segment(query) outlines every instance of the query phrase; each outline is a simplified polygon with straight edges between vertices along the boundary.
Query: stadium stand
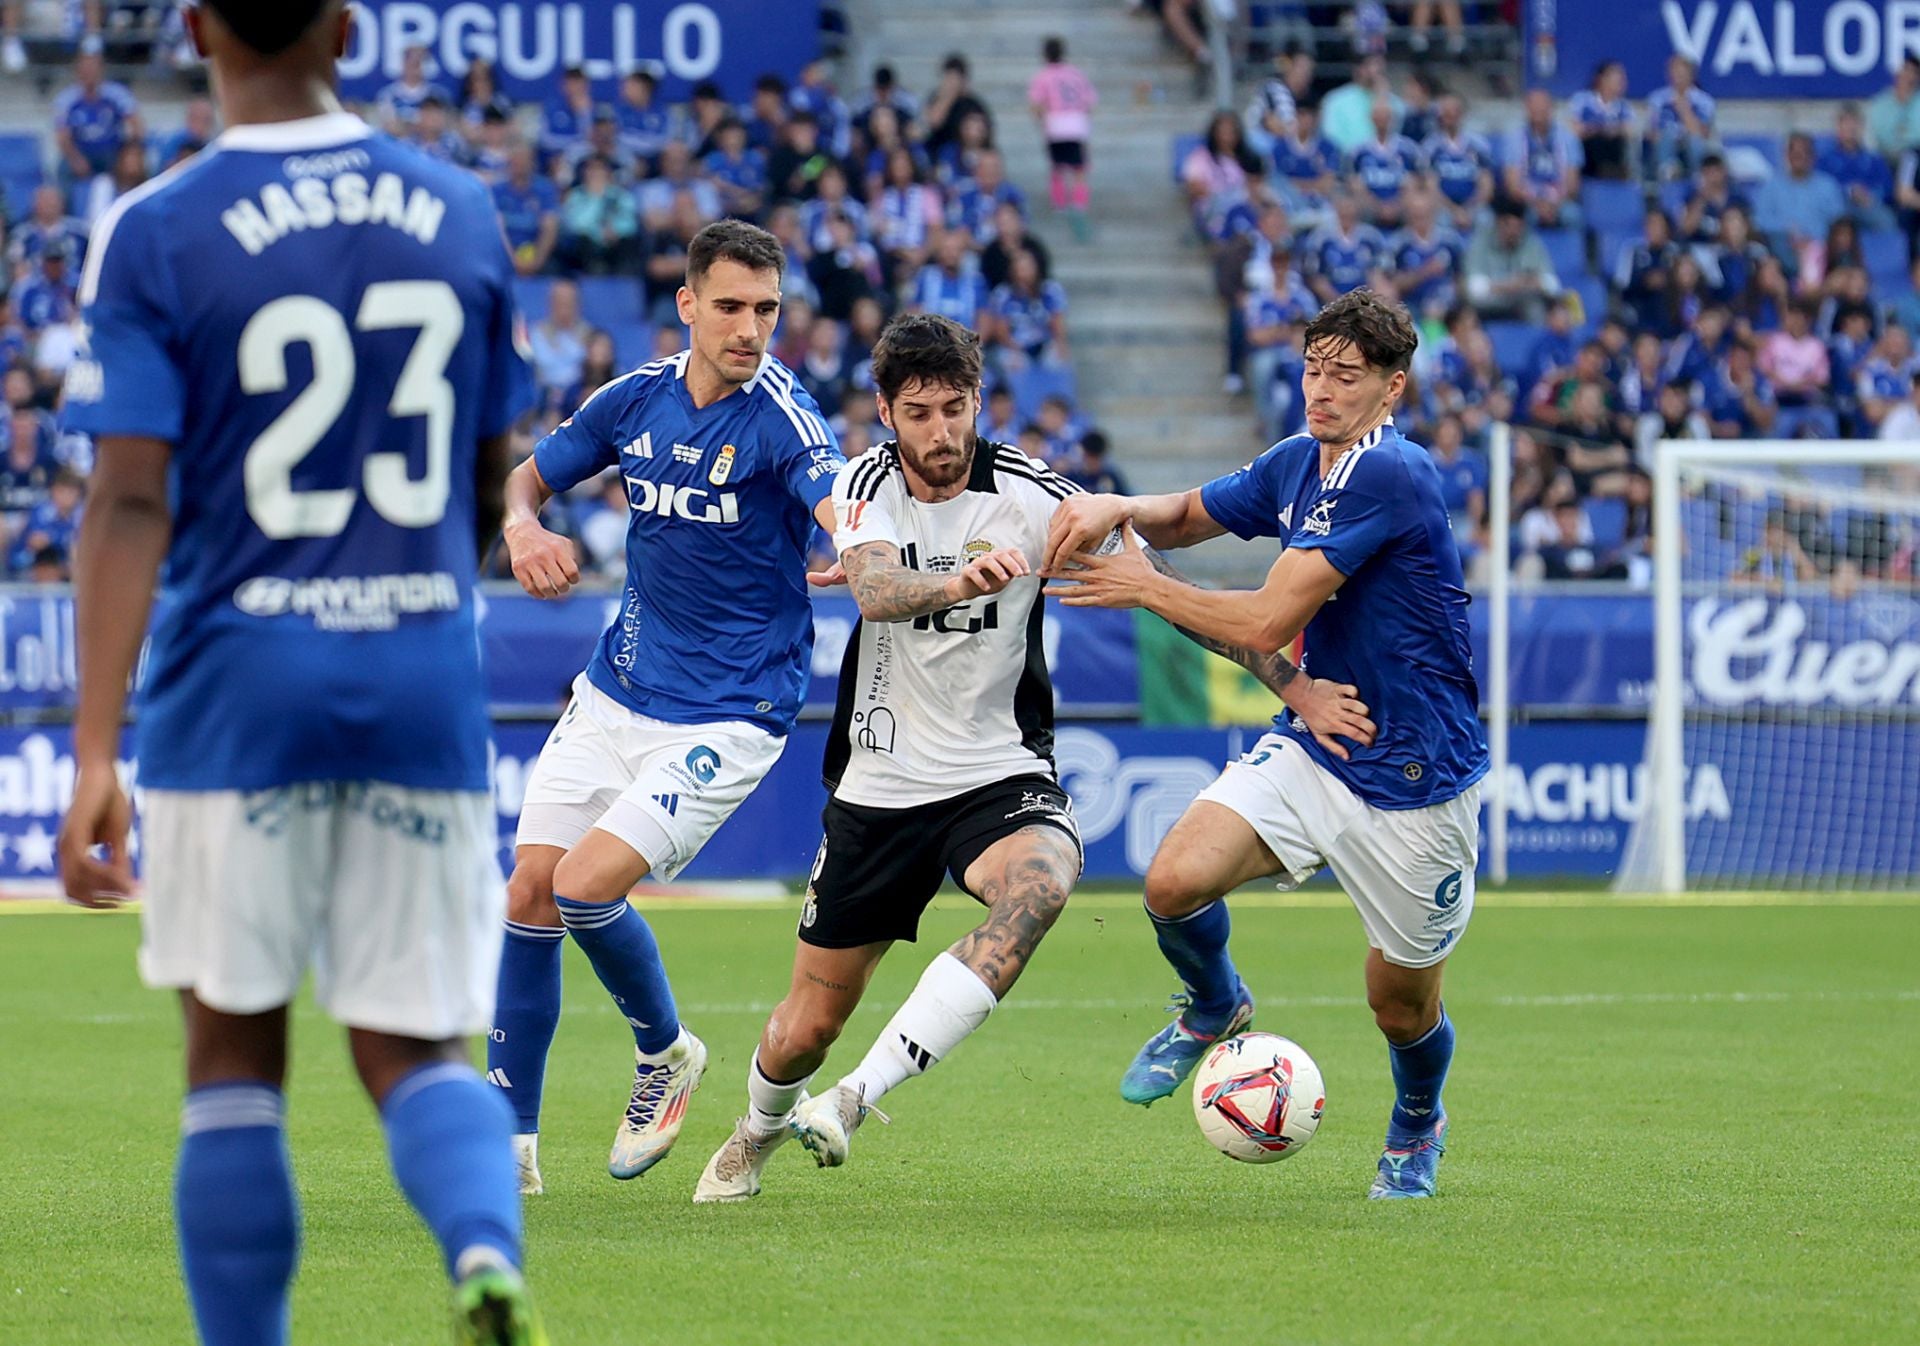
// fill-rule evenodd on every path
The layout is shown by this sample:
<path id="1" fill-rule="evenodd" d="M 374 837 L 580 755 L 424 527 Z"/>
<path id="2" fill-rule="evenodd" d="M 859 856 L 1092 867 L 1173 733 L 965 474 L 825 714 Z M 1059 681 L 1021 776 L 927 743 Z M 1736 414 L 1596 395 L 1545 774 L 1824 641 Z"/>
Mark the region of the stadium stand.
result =
<path id="1" fill-rule="evenodd" d="M 1676 137 L 1663 107 L 1690 95 L 1713 126 L 1712 100 L 1664 89 L 1636 103 L 1598 72 L 1593 89 L 1550 109 L 1550 123 L 1529 125 L 1529 114 L 1469 106 L 1466 133 L 1448 137 L 1431 118 L 1451 95 L 1431 57 L 1443 34 L 1416 35 L 1363 4 L 1329 7 L 1342 21 L 1307 23 L 1307 6 L 1254 5 L 1247 59 L 1255 88 L 1235 134 L 1217 123 L 1171 144 L 1171 167 L 1206 245 L 1245 267 L 1226 281 L 1230 392 L 1252 374 L 1255 416 L 1271 435 L 1297 423 L 1299 360 L 1249 346 L 1248 325 L 1282 311 L 1297 325 L 1330 296 L 1364 283 L 1402 294 L 1427 328 L 1400 420 L 1428 444 L 1459 444 L 1442 462 L 1455 496 L 1456 534 L 1471 563 L 1484 555 L 1487 428 L 1510 412 L 1515 430 L 1515 566 L 1533 576 L 1649 580 L 1651 445 L 1661 437 L 1871 437 L 1913 397 L 1914 238 L 1920 215 L 1920 151 L 1907 144 L 1863 147 L 1859 108 L 1833 110 L 1834 134 L 1729 133 L 1695 144 Z M 1358 222 L 1379 187 L 1381 156 L 1364 143 L 1333 145 L 1371 106 L 1389 130 L 1418 144 L 1399 191 L 1431 202 L 1460 233 L 1439 243 Z M 1825 569 L 1906 580 L 1886 548 L 1861 549 L 1862 530 L 1825 514 L 1804 524 Z M 1499 189 L 1494 200 L 1457 210 L 1476 170 L 1462 158 L 1483 153 Z M 1760 517 L 1728 515 L 1730 565 L 1756 546 Z M 1569 169 L 1578 175 L 1578 194 L 1561 204 L 1551 188 Z M 1483 86 L 1471 60 L 1445 73 L 1472 90 Z M 1468 49 L 1489 48 L 1469 6 Z M 1277 207 L 1286 223 L 1278 240 L 1262 222 Z M 1389 74 L 1381 53 L 1420 62 Z"/>
<path id="2" fill-rule="evenodd" d="M 517 294 L 530 326 L 544 405 L 518 441 L 522 454 L 600 383 L 682 342 L 672 303 L 692 233 L 725 213 L 769 226 L 788 247 L 787 303 L 775 348 L 828 412 L 850 456 L 885 437 L 874 416 L 867 356 L 887 315 L 913 307 L 946 312 L 980 329 L 987 345 L 989 389 L 1010 393 L 1011 416 L 989 427 L 1002 439 L 1022 442 L 1067 475 L 1113 484 L 1102 438 L 1089 459 L 1080 446 L 1092 429 L 1078 412 L 1064 321 L 1071 295 L 1051 276 L 1048 249 L 1027 229 L 1028 199 L 1007 179 L 994 143 L 997 119 L 1010 115 L 969 91 L 965 54 L 952 53 L 925 101 L 906 90 L 883 65 L 857 95 L 842 97 L 829 59 L 817 60 L 795 85 L 762 75 L 750 102 L 730 107 L 712 84 L 696 87 L 688 105 L 656 108 L 650 74 L 629 75 L 614 102 L 596 102 L 585 81 L 564 80 L 545 106 L 516 106 L 498 94 L 483 64 L 456 88 L 438 86 L 412 68 L 360 111 L 372 122 L 490 181 L 521 271 Z M 59 379 L 73 352 L 74 297 L 87 228 L 115 199 L 205 140 L 148 134 L 129 84 L 138 78 L 190 93 L 200 76 L 180 53 L 172 6 L 115 3 L 69 5 L 55 29 L 0 35 L 45 97 L 46 122 L 0 133 L 0 222 L 9 237 L 0 320 L 0 355 L 9 370 L 9 415 L 0 419 L 0 517 L 11 578 L 64 578 L 66 530 L 28 532 L 60 473 L 83 476 L 91 446 L 56 432 Z M 615 498 L 589 482 L 555 511 L 594 572 L 619 572 L 618 530 L 604 526 Z M 823 10 L 823 49 L 837 51 L 840 9 Z"/>

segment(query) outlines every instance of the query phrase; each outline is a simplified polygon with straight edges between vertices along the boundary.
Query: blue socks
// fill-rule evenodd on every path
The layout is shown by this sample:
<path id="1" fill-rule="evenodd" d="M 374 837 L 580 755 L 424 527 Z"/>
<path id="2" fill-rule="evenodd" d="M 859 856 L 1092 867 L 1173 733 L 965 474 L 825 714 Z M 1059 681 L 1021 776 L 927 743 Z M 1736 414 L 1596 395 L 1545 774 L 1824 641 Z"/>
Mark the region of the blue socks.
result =
<path id="1" fill-rule="evenodd" d="M 1234 1007 L 1240 980 L 1228 952 L 1230 921 L 1226 900 L 1220 899 L 1183 918 L 1163 918 L 1148 910 L 1161 951 L 1178 974 L 1193 1003 L 1187 1017 L 1200 1026 L 1223 1024 Z"/>
<path id="2" fill-rule="evenodd" d="M 681 1031 L 676 1008 L 654 935 L 644 918 L 623 898 L 610 903 L 585 903 L 556 894 L 555 899 L 564 923 L 633 1028 L 637 1048 L 646 1055 L 656 1055 L 671 1046 Z"/>
<path id="3" fill-rule="evenodd" d="M 289 1290 L 298 1258 L 300 1218 L 285 1139 L 281 1090 L 265 1083 L 238 1081 L 194 1089 L 185 1099 L 174 1196 L 184 1275 L 197 1327 L 204 1346 L 280 1346 L 289 1339 Z"/>
<path id="4" fill-rule="evenodd" d="M 1391 1067 L 1397 1095 L 1389 1123 L 1389 1137 L 1423 1135 L 1431 1131 L 1442 1110 L 1441 1092 L 1454 1052 L 1455 1030 L 1442 1005 L 1439 1021 L 1413 1043 L 1400 1045 L 1389 1042 Z"/>
<path id="5" fill-rule="evenodd" d="M 537 1132 L 548 1052 L 557 1028 L 561 1006 L 561 970 L 565 928 L 543 927 L 507 921 L 498 981 L 496 1009 L 487 1049 L 488 1081 L 503 1091 L 515 1115 L 515 1131 L 521 1134 Z"/>
<path id="6" fill-rule="evenodd" d="M 461 1254 L 480 1245 L 497 1251 L 513 1266 L 521 1265 L 521 1210 L 516 1166 L 510 1139 L 511 1114 L 501 1095 L 467 1065 L 449 1062 L 418 1067 L 394 1085 L 381 1107 L 393 1172 L 402 1190 L 441 1247 L 450 1276 Z"/>

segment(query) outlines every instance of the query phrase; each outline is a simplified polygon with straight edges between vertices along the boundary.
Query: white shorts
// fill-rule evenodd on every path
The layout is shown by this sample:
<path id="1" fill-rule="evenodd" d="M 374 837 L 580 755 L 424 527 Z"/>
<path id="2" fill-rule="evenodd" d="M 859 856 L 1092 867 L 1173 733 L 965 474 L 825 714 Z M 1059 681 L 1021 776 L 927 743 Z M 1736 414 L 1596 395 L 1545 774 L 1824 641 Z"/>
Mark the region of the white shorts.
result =
<path id="1" fill-rule="evenodd" d="M 652 878 L 668 882 L 679 874 L 778 761 L 787 740 L 746 721 L 730 721 L 689 725 L 660 721 L 633 712 L 594 686 L 584 673 L 575 679 L 573 698 L 544 745 L 526 786 L 515 844 L 572 848 L 594 827 L 620 838 L 646 859 Z"/>
<path id="2" fill-rule="evenodd" d="M 1250 824 L 1283 865 L 1282 890 L 1296 888 L 1328 864 L 1359 911 L 1371 944 L 1392 964 L 1413 968 L 1429 967 L 1443 960 L 1469 921 L 1474 901 L 1478 843 L 1479 784 L 1443 803 L 1413 810 L 1384 810 L 1368 805 L 1289 737 L 1271 732 L 1197 797 L 1232 810 Z"/>
<path id="3" fill-rule="evenodd" d="M 485 792 L 415 790 L 381 783 L 318 782 L 255 792 L 143 790 L 140 806 L 145 875 L 140 970 L 149 987 L 191 989 L 203 1004 L 230 1014 L 256 1014 L 290 1002 L 311 965 L 317 1001 L 330 1016 L 347 1026 L 436 1041 L 486 1030 L 492 1019 L 506 897 L 497 856 L 497 817 Z"/>

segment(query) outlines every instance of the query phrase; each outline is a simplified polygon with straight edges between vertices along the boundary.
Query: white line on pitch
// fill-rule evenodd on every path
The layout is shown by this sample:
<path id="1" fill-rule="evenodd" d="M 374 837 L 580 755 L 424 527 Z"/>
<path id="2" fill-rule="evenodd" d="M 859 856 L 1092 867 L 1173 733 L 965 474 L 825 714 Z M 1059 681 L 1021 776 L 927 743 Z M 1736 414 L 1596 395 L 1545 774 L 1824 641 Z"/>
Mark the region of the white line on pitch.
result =
<path id="1" fill-rule="evenodd" d="M 1920 988 L 1875 991 L 1800 990 L 1782 991 L 1596 993 L 1485 997 L 1450 995 L 1450 1004 L 1503 1008 L 1539 1008 L 1678 1005 L 1763 1005 L 1793 1003 L 1920 1003 Z M 1151 1001 L 1114 999 L 1015 998 L 1000 1005 L 1000 1011 L 1017 1010 L 1044 1012 L 1083 1012 L 1129 1010 L 1160 1013 Z M 0 1023 L 112 1026 L 139 1023 L 151 1016 L 132 1013 L 97 1013 L 84 1015 L 0 1015 Z M 1365 999 L 1354 996 L 1261 997 L 1260 1006 L 1271 1009 L 1363 1008 Z M 776 1005 L 772 1001 L 688 1002 L 678 1007 L 686 1016 L 768 1014 Z M 889 1001 L 868 1001 L 857 1008 L 856 1013 L 891 1012 L 899 1006 Z M 571 1013 L 612 1014 L 618 1010 L 610 1004 L 597 1003 Z M 296 1008 L 298 1018 L 322 1018 L 317 1009 L 306 1004 Z"/>

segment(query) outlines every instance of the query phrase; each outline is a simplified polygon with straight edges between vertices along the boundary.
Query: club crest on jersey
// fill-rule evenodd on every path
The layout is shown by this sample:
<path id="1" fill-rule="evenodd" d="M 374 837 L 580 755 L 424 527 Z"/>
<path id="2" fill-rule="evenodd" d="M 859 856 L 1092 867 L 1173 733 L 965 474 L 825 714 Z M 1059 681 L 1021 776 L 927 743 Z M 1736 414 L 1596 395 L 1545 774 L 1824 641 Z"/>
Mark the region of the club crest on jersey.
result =
<path id="1" fill-rule="evenodd" d="M 968 562 L 991 553 L 994 549 L 992 543 L 984 539 L 975 539 L 968 542 L 963 549 L 965 557 Z"/>
<path id="2" fill-rule="evenodd" d="M 734 445 L 727 444 L 722 447 L 708 475 L 709 484 L 716 486 L 724 485 L 730 477 L 737 451 Z"/>

